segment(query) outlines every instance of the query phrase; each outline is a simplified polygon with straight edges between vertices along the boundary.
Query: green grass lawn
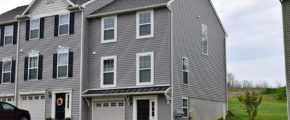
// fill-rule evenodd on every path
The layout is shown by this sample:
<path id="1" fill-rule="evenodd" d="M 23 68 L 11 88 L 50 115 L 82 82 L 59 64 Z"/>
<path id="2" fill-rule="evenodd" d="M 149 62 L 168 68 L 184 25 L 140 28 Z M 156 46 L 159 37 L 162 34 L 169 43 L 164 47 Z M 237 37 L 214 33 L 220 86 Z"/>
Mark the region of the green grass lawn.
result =
<path id="1" fill-rule="evenodd" d="M 263 100 L 261 105 L 259 106 L 258 117 L 257 115 L 257 120 L 287 120 L 287 102 L 282 100 L 276 100 L 276 96 L 273 94 L 268 94 L 266 95 L 261 95 L 263 96 Z M 228 120 L 248 120 L 247 114 L 245 111 L 244 107 L 238 100 L 236 96 L 233 96 L 229 97 L 229 111 L 230 111 L 239 118 L 229 117 L 226 119 Z M 245 91 L 245 89 L 229 89 L 230 94 L 231 93 L 240 91 L 241 92 Z M 265 89 L 249 89 L 249 91 L 255 91 L 259 93 Z"/>

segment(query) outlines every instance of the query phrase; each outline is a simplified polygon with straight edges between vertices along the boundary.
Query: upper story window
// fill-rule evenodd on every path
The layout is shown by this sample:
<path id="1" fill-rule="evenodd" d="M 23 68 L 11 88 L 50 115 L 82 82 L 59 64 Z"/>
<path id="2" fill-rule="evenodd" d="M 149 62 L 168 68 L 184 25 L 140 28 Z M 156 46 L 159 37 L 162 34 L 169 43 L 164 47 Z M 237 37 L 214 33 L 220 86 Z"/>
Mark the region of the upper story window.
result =
<path id="1" fill-rule="evenodd" d="M 188 105 L 189 107 L 188 103 L 189 105 L 188 98 L 187 97 L 183 97 L 182 100 L 182 106 L 183 114 L 183 118 L 188 118 L 188 115 L 189 111 L 187 110 L 189 109 Z"/>
<path id="2" fill-rule="evenodd" d="M 189 71 L 188 73 L 189 69 L 189 65 L 188 58 L 183 57 L 182 60 L 182 64 L 183 68 L 182 66 L 183 76 L 183 82 L 184 84 L 188 84 L 188 75 Z"/>
<path id="3" fill-rule="evenodd" d="M 206 25 L 202 24 L 202 53 L 206 55 L 208 55 L 208 27 Z"/>
<path id="4" fill-rule="evenodd" d="M 69 26 L 70 22 L 70 14 L 62 14 L 64 15 L 59 15 L 59 35 L 65 35 L 69 34 L 69 28 L 70 24 Z"/>
<path id="5" fill-rule="evenodd" d="M 30 23 L 30 39 L 38 39 L 39 38 L 40 30 L 40 19 L 34 19 L 36 20 L 31 20 Z"/>
<path id="6" fill-rule="evenodd" d="M 11 83 L 12 71 L 12 59 L 3 59 L 2 74 L 2 83 L 5 83 L 3 84 L 7 83 Z"/>
<path id="7" fill-rule="evenodd" d="M 136 22 L 137 27 L 136 30 L 137 30 L 136 33 L 137 39 L 147 38 L 154 37 L 154 11 L 152 10 L 147 11 L 137 12 L 136 20 L 137 24 Z"/>
<path id="8" fill-rule="evenodd" d="M 137 53 L 136 58 L 137 56 L 136 61 L 137 59 L 136 64 L 137 69 L 136 67 L 137 72 L 136 70 L 137 76 L 137 85 L 153 85 L 154 83 L 154 54 L 153 52 L 150 52 L 146 53 Z"/>
<path id="9" fill-rule="evenodd" d="M 101 37 L 102 41 L 100 42 L 104 43 L 115 42 L 117 41 L 117 16 L 112 16 L 110 17 L 106 17 L 102 18 L 102 39 Z"/>
<path id="10" fill-rule="evenodd" d="M 28 72 L 29 80 L 34 80 L 38 79 L 38 73 L 39 59 L 39 53 L 30 53 L 29 55 Z"/>
<path id="11" fill-rule="evenodd" d="M 8 26 L 5 26 L 4 35 L 4 45 L 12 45 L 13 43 L 13 38 L 14 26 L 12 25 Z"/>
<path id="12" fill-rule="evenodd" d="M 69 60 L 68 62 L 69 56 L 69 50 L 67 49 L 62 49 L 58 51 L 58 55 L 57 68 L 57 77 L 60 78 L 67 78 L 68 76 L 68 70 Z"/>
<path id="13" fill-rule="evenodd" d="M 101 60 L 101 87 L 116 87 L 116 73 L 117 61 L 117 57 L 115 56 L 109 56 L 107 57 L 102 57 Z"/>

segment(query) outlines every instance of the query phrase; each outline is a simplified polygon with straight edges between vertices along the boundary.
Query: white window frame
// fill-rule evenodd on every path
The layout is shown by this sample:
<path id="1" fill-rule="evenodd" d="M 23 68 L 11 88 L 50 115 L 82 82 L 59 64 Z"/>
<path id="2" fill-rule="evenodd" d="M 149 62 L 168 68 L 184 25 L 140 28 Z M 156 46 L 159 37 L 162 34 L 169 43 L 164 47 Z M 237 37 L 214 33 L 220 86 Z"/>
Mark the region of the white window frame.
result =
<path id="1" fill-rule="evenodd" d="M 5 26 L 4 29 L 4 45 L 3 43 L 4 46 L 13 45 L 13 43 L 14 35 L 13 37 L 14 31 L 14 26 L 12 25 L 7 25 L 9 26 Z M 12 27 L 12 35 L 6 35 L 6 31 L 5 33 L 7 27 Z M 12 43 L 10 44 L 6 44 L 6 37 L 8 36 L 12 36 Z"/>
<path id="2" fill-rule="evenodd" d="M 59 49 L 57 55 L 57 78 L 60 79 L 64 78 L 68 78 L 68 74 L 69 60 L 69 49 Z M 60 66 L 67 66 L 67 72 L 66 77 L 59 77 L 59 74 L 58 76 L 59 72 L 58 73 L 59 69 Z M 62 54 L 67 54 L 67 64 L 59 65 L 59 55 Z"/>
<path id="3" fill-rule="evenodd" d="M 182 118 L 189 118 L 189 98 L 187 97 L 182 97 L 182 112 L 183 110 L 183 109 L 187 109 L 187 116 L 182 115 Z M 184 99 L 187 100 L 187 106 L 185 108 L 183 105 L 183 101 Z"/>
<path id="4" fill-rule="evenodd" d="M 137 86 L 141 86 L 154 85 L 154 52 L 146 52 L 142 53 L 137 53 L 136 56 L 136 84 Z M 140 77 L 139 79 L 140 75 L 140 68 L 139 64 L 140 60 L 141 59 L 139 58 L 143 56 L 151 56 L 151 69 L 150 67 L 151 71 L 151 81 L 149 82 L 140 82 Z"/>
<path id="5" fill-rule="evenodd" d="M 29 54 L 28 63 L 28 80 L 31 81 L 38 80 L 38 73 L 39 67 L 38 69 L 39 63 L 39 52 L 32 52 Z M 37 60 L 37 66 L 32 68 L 30 68 L 30 61 L 31 63 L 30 58 L 33 57 L 37 57 L 38 62 Z M 37 74 L 36 72 L 37 75 L 35 79 L 30 79 L 29 75 L 30 77 L 30 71 L 29 73 L 30 69 L 37 69 Z"/>
<path id="6" fill-rule="evenodd" d="M 2 65 L 2 69 L 1 67 L 2 71 L 2 84 L 11 84 L 12 70 L 12 58 L 6 58 L 2 60 L 3 64 Z M 11 67 L 10 65 L 10 71 L 8 71 L 4 72 L 4 62 L 10 62 Z M 8 82 L 4 82 L 4 73 L 10 73 L 10 81 Z"/>
<path id="7" fill-rule="evenodd" d="M 39 39 L 40 37 L 40 19 L 33 19 L 31 20 L 30 21 L 30 26 L 29 35 L 29 39 L 32 40 Z M 31 31 L 33 30 L 37 30 L 35 29 L 31 29 L 32 25 L 32 21 L 35 21 L 33 20 L 38 20 L 39 22 L 38 29 L 37 27 L 38 31 L 38 37 L 36 38 L 31 38 Z"/>
<path id="8" fill-rule="evenodd" d="M 63 14 L 59 14 L 59 18 L 58 29 L 58 36 L 69 35 L 70 27 L 70 13 L 67 13 Z M 68 29 L 67 34 L 60 34 L 60 26 L 62 25 L 68 25 Z M 61 20 L 61 16 L 65 16 L 63 15 L 68 15 L 68 23 L 66 24 L 61 24 L 60 22 Z"/>
<path id="9" fill-rule="evenodd" d="M 117 77 L 117 56 L 107 56 L 105 57 L 101 57 L 101 66 L 100 71 L 101 69 L 100 82 L 101 83 L 100 86 L 102 88 L 109 88 L 116 87 Z M 114 71 L 113 69 L 114 75 L 114 83 L 110 85 L 104 85 L 104 72 L 105 74 L 104 69 L 104 61 L 106 60 L 114 60 Z"/>
<path id="10" fill-rule="evenodd" d="M 117 42 L 117 16 L 111 16 L 107 17 L 102 17 L 102 21 L 101 19 L 102 22 L 101 33 L 101 43 L 106 43 Z M 104 40 L 104 36 L 105 30 L 113 30 L 114 29 L 114 39 L 108 40 Z M 105 25 L 104 27 L 105 23 L 105 19 L 106 21 L 108 19 L 114 19 L 114 28 L 112 28 L 105 29 Z"/>
<path id="11" fill-rule="evenodd" d="M 186 57 L 182 57 L 182 80 L 183 84 L 187 84 L 185 85 L 189 84 L 189 59 Z M 183 69 L 184 63 L 183 59 L 186 59 L 188 62 L 188 69 L 186 70 Z M 187 77 L 187 83 L 184 83 L 184 76 L 183 72 L 187 72 L 188 76 Z"/>
<path id="12" fill-rule="evenodd" d="M 154 10 L 149 10 L 145 11 L 141 11 L 136 13 L 136 39 L 138 39 L 149 38 L 154 37 Z M 149 35 L 140 35 L 140 25 L 145 25 L 147 24 L 151 24 L 151 34 Z M 145 13 L 150 13 L 151 17 L 151 23 L 141 24 L 140 23 L 140 14 L 144 14 Z"/>
<path id="13" fill-rule="evenodd" d="M 210 54 L 209 53 L 208 54 L 209 50 L 208 46 L 209 48 L 208 44 L 209 40 L 208 35 L 208 26 L 204 24 L 200 25 L 202 26 L 202 31 L 201 29 L 202 35 L 202 39 L 201 37 L 202 41 L 201 42 L 202 46 L 201 44 L 202 47 L 201 52 L 202 50 L 202 54 L 206 55 Z M 203 50 L 205 46 L 203 44 L 204 39 L 203 35 L 207 36 L 206 37 L 205 40 L 206 38 L 207 45 L 206 43 L 207 50 L 206 54 Z"/>

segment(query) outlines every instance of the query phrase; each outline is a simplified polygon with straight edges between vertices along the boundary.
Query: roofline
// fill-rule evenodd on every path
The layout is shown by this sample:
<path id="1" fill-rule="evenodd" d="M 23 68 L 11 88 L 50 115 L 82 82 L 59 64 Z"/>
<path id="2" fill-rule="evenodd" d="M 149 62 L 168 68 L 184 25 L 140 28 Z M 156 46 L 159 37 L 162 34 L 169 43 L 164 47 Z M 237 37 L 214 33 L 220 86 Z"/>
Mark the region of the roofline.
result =
<path id="1" fill-rule="evenodd" d="M 11 21 L 0 22 L 0 25 L 4 25 L 8 24 L 17 23 L 17 20 L 9 20 Z"/>
<path id="2" fill-rule="evenodd" d="M 225 37 L 229 36 L 228 35 L 224 26 L 215 8 L 212 2 L 212 0 L 209 0 L 210 3 L 212 8 L 213 8 L 215 14 L 223 30 L 225 34 Z"/>
<path id="3" fill-rule="evenodd" d="M 97 14 L 95 14 L 87 16 L 87 18 L 94 18 L 99 17 L 112 15 L 117 14 L 127 13 L 130 12 L 142 10 L 155 8 L 166 7 L 167 5 L 167 3 L 161 3 L 163 4 L 149 5 L 151 6 L 140 7 L 129 9 L 122 10 L 118 11 L 109 12 Z"/>
<path id="4" fill-rule="evenodd" d="M 25 15 L 30 8 L 35 4 L 33 3 L 40 1 L 38 0 L 33 0 L 25 10 L 21 15 L 21 16 Z M 70 1 L 72 0 L 66 0 L 70 5 L 74 6 L 76 5 L 72 2 Z"/>

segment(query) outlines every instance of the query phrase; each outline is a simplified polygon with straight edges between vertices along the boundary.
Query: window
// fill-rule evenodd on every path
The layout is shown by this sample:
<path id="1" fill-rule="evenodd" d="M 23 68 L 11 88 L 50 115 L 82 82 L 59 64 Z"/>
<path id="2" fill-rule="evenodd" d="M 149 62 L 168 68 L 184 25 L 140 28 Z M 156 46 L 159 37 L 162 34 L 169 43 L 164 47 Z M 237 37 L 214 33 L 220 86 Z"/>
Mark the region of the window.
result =
<path id="1" fill-rule="evenodd" d="M 137 39 L 147 38 L 155 36 L 154 35 L 154 11 L 152 10 L 148 10 L 150 11 L 146 11 L 138 12 L 136 18 L 137 16 L 136 20 L 137 24 L 136 23 L 137 27 L 136 25 L 137 29 L 136 27 L 137 32 L 136 33 Z"/>
<path id="2" fill-rule="evenodd" d="M 96 107 L 101 107 L 103 105 L 100 103 L 96 103 Z"/>
<path id="3" fill-rule="evenodd" d="M 147 53 L 137 53 L 136 69 L 137 71 L 136 70 L 137 76 L 137 85 L 153 85 L 154 81 L 154 54 L 153 52 L 149 52 Z"/>
<path id="4" fill-rule="evenodd" d="M 4 111 L 14 111 L 14 107 L 11 105 L 6 103 L 2 103 L 2 107 Z"/>
<path id="5" fill-rule="evenodd" d="M 111 107 L 117 106 L 116 105 L 116 103 L 111 103 Z"/>
<path id="6" fill-rule="evenodd" d="M 188 118 L 188 98 L 187 97 L 183 97 L 182 100 L 182 106 L 183 114 L 183 118 Z"/>
<path id="7" fill-rule="evenodd" d="M 22 100 L 26 100 L 27 98 L 26 97 L 22 97 Z"/>
<path id="8" fill-rule="evenodd" d="M 208 55 L 208 27 L 206 25 L 202 24 L 202 53 L 206 55 Z"/>
<path id="9" fill-rule="evenodd" d="M 45 99 L 45 96 L 41 96 L 41 99 Z"/>
<path id="10" fill-rule="evenodd" d="M 104 107 L 108 107 L 109 105 L 109 103 L 104 103 L 103 105 Z"/>
<path id="11" fill-rule="evenodd" d="M 117 57 L 115 56 L 111 56 L 107 57 L 102 57 L 101 60 L 102 64 L 101 62 L 101 87 L 116 87 L 116 73 Z"/>
<path id="12" fill-rule="evenodd" d="M 31 20 L 30 23 L 30 39 L 38 39 L 39 38 L 40 28 L 40 19 L 35 19 L 37 20 Z"/>
<path id="13" fill-rule="evenodd" d="M 13 25 L 9 25 L 11 26 L 5 26 L 4 35 L 4 45 L 12 45 L 13 43 L 13 35 L 14 29 Z"/>
<path id="14" fill-rule="evenodd" d="M 57 68 L 58 78 L 67 78 L 68 76 L 68 61 L 69 53 L 68 49 L 62 49 L 58 51 L 58 55 Z"/>
<path id="15" fill-rule="evenodd" d="M 35 96 L 34 99 L 37 100 L 39 99 L 39 96 Z"/>
<path id="16" fill-rule="evenodd" d="M 59 18 L 59 35 L 64 35 L 69 34 L 69 29 L 70 15 L 68 14 L 63 14 L 65 15 L 60 15 Z"/>
<path id="17" fill-rule="evenodd" d="M 182 66 L 183 78 L 183 82 L 184 84 L 188 84 L 188 78 L 189 76 L 188 75 L 189 71 L 188 73 L 189 69 L 189 65 L 188 58 L 183 57 L 182 60 Z"/>
<path id="18" fill-rule="evenodd" d="M 124 103 L 123 102 L 119 102 L 119 106 L 124 106 Z"/>
<path id="19" fill-rule="evenodd" d="M 31 96 L 28 97 L 29 100 L 33 100 L 33 97 Z"/>
<path id="20" fill-rule="evenodd" d="M 115 42 L 117 41 L 117 16 L 112 16 L 114 17 L 108 17 L 102 18 L 102 41 L 100 42 L 104 43 Z"/>
<path id="21" fill-rule="evenodd" d="M 36 80 L 38 77 L 38 70 L 39 54 L 37 53 L 33 53 L 29 54 L 29 59 L 28 70 L 29 80 Z"/>
<path id="22" fill-rule="evenodd" d="M 2 75 L 2 83 L 11 83 L 11 78 L 12 64 L 12 60 L 10 59 L 6 59 L 8 60 L 3 60 L 3 63 L 2 72 L 3 70 Z"/>

